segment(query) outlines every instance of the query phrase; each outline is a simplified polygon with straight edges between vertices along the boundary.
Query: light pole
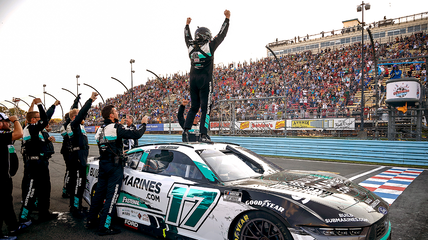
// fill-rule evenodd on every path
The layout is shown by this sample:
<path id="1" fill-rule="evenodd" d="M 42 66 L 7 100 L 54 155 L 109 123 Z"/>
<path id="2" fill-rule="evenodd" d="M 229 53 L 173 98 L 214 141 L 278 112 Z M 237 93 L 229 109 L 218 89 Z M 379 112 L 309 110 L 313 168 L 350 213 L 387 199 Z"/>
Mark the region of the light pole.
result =
<path id="1" fill-rule="evenodd" d="M 4 100 L 5 101 L 12 104 L 15 108 L 17 113 L 16 115 L 19 117 L 20 117 L 20 110 L 18 106 L 13 102 L 12 101 Z"/>
<path id="2" fill-rule="evenodd" d="M 62 112 L 62 119 L 64 119 L 64 112 L 61 104 L 59 104 L 61 108 Z M 46 92 L 44 93 L 52 97 L 57 101 L 59 100 L 52 95 Z"/>
<path id="3" fill-rule="evenodd" d="M 36 97 L 32 95 L 28 95 L 29 97 L 36 98 Z M 42 104 L 43 106 L 46 111 L 46 108 L 43 102 Z"/>
<path id="4" fill-rule="evenodd" d="M 4 107 L 8 110 L 10 109 L 5 105 L 1 103 L 0 104 L 0 105 Z"/>
<path id="5" fill-rule="evenodd" d="M 45 90 L 46 84 L 43 84 L 43 94 L 44 98 L 43 105 L 45 105 Z"/>
<path id="6" fill-rule="evenodd" d="M 77 97 L 74 93 L 67 89 L 63 88 L 60 88 L 63 90 L 68 92 L 74 96 L 76 99 Z M 82 107 L 81 102 L 80 104 L 80 99 L 79 102 L 80 107 Z"/>
<path id="7" fill-rule="evenodd" d="M 31 106 L 27 103 L 27 102 L 22 99 L 19 100 L 23 102 L 29 107 Z"/>
<path id="8" fill-rule="evenodd" d="M 284 80 L 284 97 L 285 101 L 284 108 L 284 135 L 286 138 L 287 134 L 287 125 L 286 127 L 287 121 L 287 113 L 286 115 L 287 109 L 287 97 L 286 80 L 284 74 L 284 72 L 282 68 L 281 63 L 278 59 L 275 53 L 267 46 L 265 47 L 272 53 L 275 58 L 277 62 L 279 67 L 280 67 L 281 74 L 283 74 Z"/>
<path id="9" fill-rule="evenodd" d="M 357 12 L 362 12 L 362 23 L 361 21 L 362 29 L 362 37 L 361 56 L 361 80 L 360 78 L 361 84 L 361 123 L 360 130 L 363 131 L 364 129 L 364 104 L 365 106 L 364 97 L 364 70 L 365 66 L 364 61 L 364 25 L 365 27 L 364 18 L 364 9 L 369 11 L 370 7 L 370 3 L 365 3 L 362 0 L 362 4 L 358 5 L 357 8 Z"/>
<path id="10" fill-rule="evenodd" d="M 111 77 L 112 79 L 117 81 L 122 84 L 122 87 L 123 85 L 128 93 L 129 89 L 125 86 L 127 85 L 125 85 L 119 80 L 117 78 Z"/>
<path id="11" fill-rule="evenodd" d="M 171 123 L 170 106 L 170 95 L 171 94 L 167 93 L 168 101 L 168 110 L 167 108 L 168 112 L 169 126 L 169 135 L 171 135 L 172 127 L 171 128 Z M 145 70 L 151 73 L 156 76 L 157 79 L 161 82 L 164 87 L 164 88 L 168 88 L 167 87 L 160 77 L 153 72 L 147 69 Z"/>
<path id="12" fill-rule="evenodd" d="M 82 84 L 91 88 L 96 91 L 101 98 L 104 104 L 105 104 L 105 102 L 102 96 L 98 90 L 97 90 L 93 87 L 88 84 L 84 83 Z"/>
<path id="13" fill-rule="evenodd" d="M 130 60 L 131 68 L 131 108 L 132 114 L 130 115 L 134 116 L 134 103 L 133 88 L 133 73 L 135 72 L 132 68 L 132 64 L 135 63 L 135 60 L 133 59 Z"/>
<path id="14" fill-rule="evenodd" d="M 80 75 L 76 75 L 76 79 L 77 89 L 76 97 L 79 93 L 78 90 L 79 85 L 78 80 L 80 77 Z"/>

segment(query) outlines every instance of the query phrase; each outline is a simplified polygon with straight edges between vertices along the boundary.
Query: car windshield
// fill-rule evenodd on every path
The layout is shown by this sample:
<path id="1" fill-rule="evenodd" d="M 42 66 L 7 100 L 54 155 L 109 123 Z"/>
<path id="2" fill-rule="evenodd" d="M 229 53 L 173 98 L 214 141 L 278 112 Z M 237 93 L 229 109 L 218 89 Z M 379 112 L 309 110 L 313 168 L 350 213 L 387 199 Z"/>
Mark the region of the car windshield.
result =
<path id="1" fill-rule="evenodd" d="M 248 178 L 261 176 L 262 174 L 256 172 L 248 165 L 241 159 L 231 153 L 224 153 L 219 151 L 213 150 L 204 150 L 200 155 L 207 163 L 210 167 L 217 175 L 221 181 L 231 181 L 235 180 Z"/>

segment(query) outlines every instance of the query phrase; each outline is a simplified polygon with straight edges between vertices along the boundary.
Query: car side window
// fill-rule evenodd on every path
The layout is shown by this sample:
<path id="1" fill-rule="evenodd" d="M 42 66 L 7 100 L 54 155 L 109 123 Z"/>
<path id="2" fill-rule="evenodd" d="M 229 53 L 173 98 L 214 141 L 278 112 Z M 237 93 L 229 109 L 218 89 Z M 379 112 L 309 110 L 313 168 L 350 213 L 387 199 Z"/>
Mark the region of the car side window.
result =
<path id="1" fill-rule="evenodd" d="M 186 155 L 180 152 L 171 150 L 159 150 L 151 150 L 149 155 L 147 159 L 146 166 L 144 169 L 144 171 L 166 175 L 177 176 L 185 178 L 198 179 L 202 179 L 202 174 L 190 158 Z"/>
<path id="2" fill-rule="evenodd" d="M 173 153 L 168 150 L 151 149 L 149 154 L 147 158 L 146 163 L 143 169 L 143 171 L 154 173 L 159 173 L 166 169 L 170 162 L 172 161 L 173 157 Z"/>
<path id="3" fill-rule="evenodd" d="M 128 155 L 126 159 L 126 166 L 127 166 L 133 169 L 137 169 L 138 166 L 140 162 L 140 160 L 144 152 L 142 151 L 140 152 L 136 152 Z"/>

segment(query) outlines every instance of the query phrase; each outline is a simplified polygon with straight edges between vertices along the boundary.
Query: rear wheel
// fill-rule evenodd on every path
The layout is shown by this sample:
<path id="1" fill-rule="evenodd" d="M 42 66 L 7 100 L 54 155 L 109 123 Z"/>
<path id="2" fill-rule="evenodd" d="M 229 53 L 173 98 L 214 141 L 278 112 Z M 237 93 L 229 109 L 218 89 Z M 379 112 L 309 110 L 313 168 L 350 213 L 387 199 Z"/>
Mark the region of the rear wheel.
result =
<path id="1" fill-rule="evenodd" d="M 236 223 L 233 232 L 233 236 L 231 236 L 231 239 L 235 239 L 244 240 L 249 239 L 272 240 L 291 240 L 293 239 L 291 235 L 285 225 L 278 219 L 276 217 L 264 212 L 257 211 L 255 212 L 249 212 L 241 216 Z"/>

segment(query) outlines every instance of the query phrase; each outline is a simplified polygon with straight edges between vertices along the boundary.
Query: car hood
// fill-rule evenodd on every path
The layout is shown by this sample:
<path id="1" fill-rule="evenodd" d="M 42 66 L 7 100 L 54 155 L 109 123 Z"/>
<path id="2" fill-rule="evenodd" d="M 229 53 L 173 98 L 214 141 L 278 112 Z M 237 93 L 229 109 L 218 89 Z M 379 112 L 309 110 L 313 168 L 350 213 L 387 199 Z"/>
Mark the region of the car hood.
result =
<path id="1" fill-rule="evenodd" d="M 332 173 L 321 172 L 299 171 L 287 170 L 266 176 L 238 181 L 231 184 L 237 187 L 248 190 L 253 193 L 262 193 L 267 200 L 271 196 L 277 201 L 277 205 L 285 205 L 291 202 L 295 205 L 294 207 L 307 212 L 316 217 L 320 221 L 318 224 L 329 226 L 338 224 L 343 226 L 343 222 L 350 221 L 355 227 L 355 222 L 362 223 L 356 225 L 369 225 L 385 216 L 388 212 L 389 205 L 382 199 L 373 193 L 363 187 L 358 185 L 343 177 Z M 255 199 L 250 194 L 249 199 Z M 262 198 L 259 194 L 257 198 Z"/>

